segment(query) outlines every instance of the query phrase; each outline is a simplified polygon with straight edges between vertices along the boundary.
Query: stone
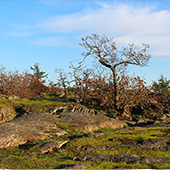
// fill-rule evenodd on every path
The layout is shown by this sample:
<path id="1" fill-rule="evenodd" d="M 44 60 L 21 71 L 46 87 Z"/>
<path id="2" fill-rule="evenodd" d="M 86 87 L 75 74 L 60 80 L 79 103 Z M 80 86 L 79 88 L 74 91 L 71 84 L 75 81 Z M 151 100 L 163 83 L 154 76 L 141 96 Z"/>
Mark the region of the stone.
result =
<path id="1" fill-rule="evenodd" d="M 51 141 L 53 142 L 48 142 L 44 144 L 43 144 L 37 148 L 32 152 L 34 154 L 38 152 L 39 153 L 40 153 L 44 154 L 48 152 L 52 152 L 57 149 L 59 149 L 65 144 L 69 142 L 67 141 Z"/>
<path id="2" fill-rule="evenodd" d="M 56 124 L 55 123 L 59 119 L 55 116 L 57 115 L 51 115 L 47 113 L 39 113 L 35 114 L 32 114 L 24 115 L 21 117 L 19 117 L 9 122 L 7 122 L 0 124 L 0 149 L 25 144 L 28 140 L 43 139 L 44 139 L 52 136 L 56 134 L 45 133 L 45 131 L 47 131 L 51 129 L 57 128 Z"/>
<path id="3" fill-rule="evenodd" d="M 142 157 L 140 163 L 146 165 L 161 164 L 170 164 L 170 158 L 166 157 L 158 157 L 160 158 L 152 157 Z"/>
<path id="4" fill-rule="evenodd" d="M 14 96 L 7 96 L 6 99 L 11 99 L 9 100 L 15 99 L 13 100 L 20 99 L 20 97 L 18 96 L 12 95 Z"/>
<path id="5" fill-rule="evenodd" d="M 155 138 L 152 138 L 154 139 L 148 139 L 143 141 L 142 144 L 143 149 L 154 149 L 158 150 L 167 146 L 167 144 L 168 140 L 166 139 L 157 138 L 159 139 Z"/>
<path id="6" fill-rule="evenodd" d="M 75 105 L 77 106 L 67 106 L 68 108 L 68 112 L 60 112 L 56 114 L 42 113 L 32 113 L 34 114 L 29 113 L 20 117 L 14 119 L 14 120 L 0 124 L 0 149 L 15 146 L 21 145 L 25 143 L 29 140 L 42 139 L 51 137 L 57 135 L 65 135 L 60 132 L 52 133 L 47 133 L 48 130 L 58 128 L 56 124 L 54 123 L 59 122 L 63 122 L 68 123 L 70 124 L 70 128 L 79 130 L 94 132 L 94 131 L 104 127 L 113 128 L 122 128 L 127 125 L 126 123 L 112 118 L 109 118 L 101 113 L 93 110 L 87 109 L 87 108 L 83 106 L 79 106 Z M 60 106 L 59 109 L 63 109 Z"/>
<path id="7" fill-rule="evenodd" d="M 136 122 L 136 126 L 143 126 L 151 124 L 154 124 L 154 120 L 153 120 L 146 118 L 142 118 L 144 119 L 140 119 Z"/>
<path id="8" fill-rule="evenodd" d="M 120 162 L 124 162 L 128 164 L 135 164 L 140 162 L 140 156 L 136 155 L 126 154 L 120 154 L 118 155 L 95 155 L 97 156 L 86 155 L 73 158 L 73 160 L 80 161 L 89 161 L 94 162 L 98 161 L 109 162 L 114 162 L 118 163 Z"/>
<path id="9" fill-rule="evenodd" d="M 89 133 L 91 134 L 87 134 L 86 137 L 97 137 L 105 135 L 105 133 Z"/>
<path id="10" fill-rule="evenodd" d="M 99 112 L 92 110 L 85 108 L 87 107 L 78 106 L 74 106 L 71 112 L 62 112 L 58 114 L 60 123 L 61 122 L 63 122 L 71 124 L 74 129 L 77 129 L 82 130 L 88 132 L 94 132 L 94 131 L 99 129 L 100 128 L 108 127 L 109 128 L 122 128 L 125 126 L 127 126 L 127 123 L 117 120 L 113 118 L 110 118 L 106 116 Z"/>
<path id="11" fill-rule="evenodd" d="M 77 146 L 75 149 L 79 151 L 93 152 L 91 151 L 95 150 L 112 150 L 118 147 L 120 145 L 99 145 L 93 146 L 87 145 L 83 145 L 81 146 Z"/>
<path id="12" fill-rule="evenodd" d="M 128 121 L 126 122 L 128 126 L 135 126 L 136 125 L 136 121 Z"/>
<path id="13" fill-rule="evenodd" d="M 140 163 L 145 165 L 160 164 L 170 164 L 170 158 L 166 157 L 158 157 L 160 158 L 152 157 L 141 157 L 137 155 L 127 154 L 119 154 L 117 155 L 95 155 L 97 156 L 86 155 L 75 157 L 74 156 L 73 160 L 78 161 L 85 161 L 98 162 L 96 161 L 102 162 L 100 161 L 105 162 L 113 162 L 117 163 L 122 162 L 129 164 L 133 164 Z"/>
<path id="14" fill-rule="evenodd" d="M 60 98 L 62 98 L 67 94 L 64 92 L 60 94 L 59 97 Z"/>
<path id="15" fill-rule="evenodd" d="M 115 154 L 114 159 L 117 163 L 122 162 L 124 162 L 128 164 L 135 164 L 140 162 L 140 156 L 136 155 L 126 154 L 119 154 L 121 155 L 116 155 Z"/>
<path id="16" fill-rule="evenodd" d="M 112 140 L 112 138 L 108 140 L 113 141 L 121 141 L 122 143 L 121 145 L 117 145 L 117 146 L 121 146 L 122 148 L 137 149 L 141 150 L 142 149 L 152 149 L 156 150 L 161 151 L 169 150 L 170 149 L 168 145 L 168 141 L 167 139 L 163 139 L 159 138 L 157 140 L 156 138 L 144 140 L 141 141 L 136 143 L 136 142 L 130 139 L 124 138 L 125 139 L 121 138 L 123 139 L 119 138 L 113 138 Z"/>
<path id="17" fill-rule="evenodd" d="M 161 121 L 156 119 L 153 124 L 156 125 L 160 123 L 161 123 Z"/>
<path id="18" fill-rule="evenodd" d="M 64 131 L 58 131 L 54 133 L 49 133 L 49 135 L 54 136 L 62 136 L 69 133 L 66 132 Z"/>
<path id="19" fill-rule="evenodd" d="M 139 119 L 136 124 L 136 126 L 145 126 L 146 124 L 144 119 Z"/>
<path id="20" fill-rule="evenodd" d="M 82 146 L 77 146 L 75 149 L 79 151 L 83 151 L 81 150 L 85 151 L 90 152 L 94 150 L 96 148 L 90 145 L 84 145 Z"/>
<path id="21" fill-rule="evenodd" d="M 3 106 L 5 107 L 1 107 L 0 110 L 0 123 L 2 123 L 7 122 L 12 120 L 16 117 L 17 113 L 15 111 L 12 106 Z"/>
<path id="22" fill-rule="evenodd" d="M 89 166 L 92 166 L 92 164 L 88 163 L 77 163 L 73 164 L 67 164 L 61 165 L 55 169 L 85 169 Z"/>

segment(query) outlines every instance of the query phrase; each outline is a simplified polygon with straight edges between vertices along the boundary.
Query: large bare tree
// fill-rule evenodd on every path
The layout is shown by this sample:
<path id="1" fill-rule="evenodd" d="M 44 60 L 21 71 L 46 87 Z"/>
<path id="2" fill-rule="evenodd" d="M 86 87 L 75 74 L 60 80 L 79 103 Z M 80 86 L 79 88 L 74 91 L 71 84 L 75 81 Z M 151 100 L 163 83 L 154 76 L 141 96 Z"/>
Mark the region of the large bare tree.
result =
<path id="1" fill-rule="evenodd" d="M 117 110 L 118 96 L 118 71 L 122 68 L 126 68 L 129 64 L 141 66 L 141 67 L 146 66 L 151 56 L 150 57 L 149 50 L 149 45 L 143 43 L 141 48 L 135 46 L 134 44 L 128 45 L 128 47 L 124 47 L 121 51 L 117 49 L 114 39 L 115 38 L 108 38 L 106 35 L 100 36 L 96 34 L 90 34 L 92 35 L 85 37 L 87 38 L 82 38 L 82 43 L 79 44 L 86 49 L 86 51 L 87 52 L 83 53 L 84 58 L 82 62 L 89 56 L 93 57 L 100 63 L 104 66 L 110 69 L 113 75 L 114 89 L 114 109 Z"/>

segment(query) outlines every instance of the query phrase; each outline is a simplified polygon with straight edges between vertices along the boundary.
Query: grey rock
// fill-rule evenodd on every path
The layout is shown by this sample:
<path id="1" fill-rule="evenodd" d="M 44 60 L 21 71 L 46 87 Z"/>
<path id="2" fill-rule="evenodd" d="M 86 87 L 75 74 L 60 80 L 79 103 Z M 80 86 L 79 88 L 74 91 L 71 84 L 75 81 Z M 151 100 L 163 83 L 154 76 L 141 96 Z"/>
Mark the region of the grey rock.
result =
<path id="1" fill-rule="evenodd" d="M 150 165 L 155 164 L 170 164 L 170 158 L 164 157 L 154 158 L 156 157 L 142 157 L 140 163 L 145 165 L 149 165 L 152 164 Z"/>
<path id="2" fill-rule="evenodd" d="M 90 145 L 81 145 L 83 146 L 78 146 L 74 149 L 81 151 L 83 150 L 84 151 L 90 152 L 94 150 L 96 148 Z"/>
<path id="3" fill-rule="evenodd" d="M 1 108 L 0 109 L 0 123 L 2 123 L 13 120 L 16 116 L 17 114 L 13 108 L 12 106 L 6 106 Z"/>
<path id="4" fill-rule="evenodd" d="M 21 98 L 18 96 L 13 95 L 11 96 L 6 96 L 6 99 L 11 99 L 9 100 L 16 99 L 14 100 L 19 99 Z"/>
<path id="5" fill-rule="evenodd" d="M 55 122 L 57 122 L 58 118 L 54 115 L 50 115 L 46 113 L 40 113 L 38 114 L 30 114 L 19 117 L 9 122 L 7 122 L 0 124 L 0 149 L 9 147 L 21 145 L 25 143 L 29 140 L 40 139 L 44 139 L 53 135 L 49 133 L 45 133 L 44 131 L 56 128 Z"/>
<path id="6" fill-rule="evenodd" d="M 93 152 L 91 151 L 95 150 L 112 150 L 118 147 L 120 145 L 98 145 L 94 146 L 88 145 L 84 145 L 80 146 L 76 146 L 76 148 L 75 149 L 79 151 Z"/>
<path id="7" fill-rule="evenodd" d="M 44 144 L 43 144 L 37 148 L 32 152 L 34 154 L 38 152 L 44 154 L 48 152 L 51 152 L 57 149 L 59 149 L 65 144 L 69 142 L 67 141 L 51 141 L 53 142 L 48 142 Z"/>
<path id="8" fill-rule="evenodd" d="M 148 139 L 143 141 L 142 144 L 143 149 L 157 149 L 158 150 L 163 148 L 167 146 L 167 144 L 168 140 L 166 139 L 158 139 L 160 138 L 156 139 L 155 138 L 153 139 Z"/>
<path id="9" fill-rule="evenodd" d="M 87 134 L 86 137 L 97 137 L 105 135 L 105 133 L 89 133 L 91 134 Z"/>
<path id="10" fill-rule="evenodd" d="M 160 138 L 156 139 L 158 138 L 144 140 L 137 143 L 132 140 L 132 141 L 129 139 L 125 139 L 127 138 L 123 139 L 119 138 L 115 139 L 114 138 L 109 140 L 117 141 L 115 140 L 119 141 L 122 141 L 122 144 L 117 146 L 121 146 L 122 148 L 126 147 L 124 148 L 135 149 L 151 149 L 160 151 L 160 150 L 164 151 L 165 150 L 169 150 L 168 141 L 167 139 L 162 139 Z"/>
<path id="11" fill-rule="evenodd" d="M 94 162 L 98 161 L 111 162 L 115 162 L 119 163 L 120 162 L 124 162 L 128 164 L 132 164 L 139 163 L 140 161 L 140 156 L 136 155 L 126 154 L 121 154 L 117 155 L 98 155 L 96 156 L 86 155 L 73 158 L 73 160 L 80 161 L 90 161 Z"/>
<path id="12" fill-rule="evenodd" d="M 92 164 L 86 163 L 77 163 L 75 164 L 67 164 L 61 165 L 56 169 L 60 168 L 58 169 L 85 169 L 89 166 L 92 166 Z"/>
<path id="13" fill-rule="evenodd" d="M 9 122 L 7 122 L 0 124 L 0 149 L 15 146 L 21 145 L 25 143 L 29 140 L 39 139 L 43 139 L 54 136 L 55 135 L 65 135 L 60 132 L 52 133 L 47 133 L 45 132 L 49 130 L 58 128 L 56 124 L 54 123 L 59 122 L 63 122 L 68 123 L 70 124 L 72 129 L 76 129 L 86 131 L 94 131 L 104 127 L 115 128 L 122 128 L 127 124 L 123 122 L 110 118 L 109 118 L 101 113 L 92 111 L 84 107 L 78 106 L 68 108 L 73 110 L 72 111 L 66 112 L 62 112 L 58 114 L 41 113 L 27 114 L 17 118 Z M 77 110 L 81 110 L 81 112 L 77 112 Z M 61 109 L 63 108 L 58 108 Z"/>
<path id="14" fill-rule="evenodd" d="M 124 162 L 128 164 L 135 164 L 140 162 L 140 156 L 136 155 L 127 154 L 124 154 L 120 155 L 115 155 L 114 158 L 114 162 L 120 163 L 118 162 Z"/>
<path id="15" fill-rule="evenodd" d="M 80 161 L 88 161 L 95 162 L 99 161 L 110 162 L 114 162 L 118 163 L 120 162 L 124 162 L 128 164 L 133 164 L 140 163 L 145 165 L 156 164 L 170 164 L 170 158 L 166 157 L 158 157 L 160 158 L 152 157 L 141 157 L 137 155 L 125 154 L 120 154 L 118 155 L 95 155 L 97 156 L 86 155 L 73 158 L 73 160 Z"/>
<path id="16" fill-rule="evenodd" d="M 97 112 L 95 113 L 77 112 L 77 111 L 75 112 L 71 112 L 63 113 L 63 112 L 59 114 L 60 122 L 64 122 L 72 124 L 76 130 L 77 129 L 82 130 L 87 132 L 89 131 L 94 132 L 94 131 L 99 129 L 100 128 L 106 127 L 111 128 L 122 128 L 127 125 L 126 123 L 112 118 L 108 118 L 108 117 L 102 114 Z"/>

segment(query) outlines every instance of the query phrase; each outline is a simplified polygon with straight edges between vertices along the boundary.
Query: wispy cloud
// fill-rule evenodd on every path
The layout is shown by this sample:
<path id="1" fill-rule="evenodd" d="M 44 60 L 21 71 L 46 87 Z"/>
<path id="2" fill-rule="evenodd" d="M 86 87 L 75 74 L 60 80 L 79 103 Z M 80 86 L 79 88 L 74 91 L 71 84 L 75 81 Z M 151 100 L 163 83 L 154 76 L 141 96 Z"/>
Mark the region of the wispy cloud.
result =
<path id="1" fill-rule="evenodd" d="M 169 45 L 170 47 L 170 11 L 160 10 L 162 11 L 154 11 L 155 6 L 136 7 L 132 5 L 126 5 L 122 3 L 115 4 L 99 3 L 97 4 L 101 7 L 97 9 L 89 9 L 89 8 L 77 13 L 73 13 L 68 15 L 54 16 L 50 17 L 45 21 L 38 24 L 38 27 L 47 32 L 56 33 L 74 33 L 78 32 L 79 35 L 85 32 L 102 34 L 106 34 L 109 36 L 115 37 L 116 42 L 120 45 L 126 45 L 130 43 L 134 43 L 138 45 L 142 43 L 149 43 L 152 48 L 152 52 L 155 56 L 166 55 L 170 55 Z M 159 46 L 159 51 L 157 50 Z"/>

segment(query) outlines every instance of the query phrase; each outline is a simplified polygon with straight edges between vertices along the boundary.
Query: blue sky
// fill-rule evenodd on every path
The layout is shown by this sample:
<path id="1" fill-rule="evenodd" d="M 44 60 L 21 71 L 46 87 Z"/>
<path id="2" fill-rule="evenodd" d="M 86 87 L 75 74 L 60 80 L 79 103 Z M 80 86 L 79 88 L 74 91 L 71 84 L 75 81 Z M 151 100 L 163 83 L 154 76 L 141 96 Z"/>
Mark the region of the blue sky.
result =
<path id="1" fill-rule="evenodd" d="M 109 37 L 113 37 L 119 49 L 133 43 L 137 46 L 141 46 L 142 43 L 148 43 L 150 46 L 150 53 L 152 56 L 149 63 L 149 67 L 142 67 L 132 66 L 128 67 L 131 73 L 135 72 L 137 75 L 144 76 L 148 84 L 158 79 L 162 73 L 166 78 L 170 78 L 170 0 L 141 0 L 137 1 L 129 0 L 83 0 L 4 0 L 0 0 L 0 55 L 1 59 L 0 63 L 8 69 L 13 69 L 14 67 L 21 71 L 26 69 L 30 71 L 30 66 L 33 66 L 36 62 L 40 63 L 41 70 L 49 73 L 49 79 L 55 81 L 57 76 L 55 72 L 55 68 L 63 68 L 66 72 L 71 70 L 68 69 L 70 61 L 83 59 L 81 53 L 86 50 L 78 45 L 81 43 L 81 38 L 94 33 L 101 35 L 105 34 Z M 88 65 L 91 61 L 89 57 L 87 63 Z"/>

